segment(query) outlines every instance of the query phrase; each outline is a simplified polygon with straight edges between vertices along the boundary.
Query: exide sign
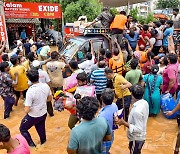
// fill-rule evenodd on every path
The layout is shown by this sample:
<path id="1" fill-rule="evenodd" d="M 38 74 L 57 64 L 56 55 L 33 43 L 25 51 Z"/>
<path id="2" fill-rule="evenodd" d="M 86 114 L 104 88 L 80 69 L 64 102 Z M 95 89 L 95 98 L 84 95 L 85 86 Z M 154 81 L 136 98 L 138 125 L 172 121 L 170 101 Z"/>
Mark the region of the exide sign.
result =
<path id="1" fill-rule="evenodd" d="M 6 18 L 61 18 L 62 16 L 62 11 L 60 5 L 55 3 L 38 3 L 20 2 L 4 2 L 4 9 Z"/>

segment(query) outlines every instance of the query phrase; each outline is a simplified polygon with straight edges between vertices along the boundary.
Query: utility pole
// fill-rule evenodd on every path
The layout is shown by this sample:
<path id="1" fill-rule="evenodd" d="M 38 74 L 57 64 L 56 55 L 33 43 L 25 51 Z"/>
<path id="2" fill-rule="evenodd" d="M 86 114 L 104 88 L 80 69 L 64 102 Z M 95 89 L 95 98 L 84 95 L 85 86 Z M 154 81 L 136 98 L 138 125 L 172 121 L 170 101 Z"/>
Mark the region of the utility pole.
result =
<path id="1" fill-rule="evenodd" d="M 2 0 L 0 0 L 0 41 L 3 40 L 1 41 L 6 41 L 6 46 L 9 50 L 9 45 L 8 40 L 7 31 L 5 19 L 4 6 L 4 4 Z"/>

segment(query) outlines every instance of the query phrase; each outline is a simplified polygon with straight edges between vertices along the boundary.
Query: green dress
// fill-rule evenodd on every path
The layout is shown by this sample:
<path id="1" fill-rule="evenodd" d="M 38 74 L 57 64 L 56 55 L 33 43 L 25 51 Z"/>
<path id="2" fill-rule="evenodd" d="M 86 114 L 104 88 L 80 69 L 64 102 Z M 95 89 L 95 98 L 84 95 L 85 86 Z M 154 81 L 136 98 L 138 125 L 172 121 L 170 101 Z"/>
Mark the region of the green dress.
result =
<path id="1" fill-rule="evenodd" d="M 146 84 L 145 88 L 144 99 L 148 102 L 149 106 L 149 114 L 156 114 L 160 113 L 160 87 L 163 83 L 163 81 L 162 76 L 158 75 L 155 83 L 154 84 L 154 90 L 152 94 L 151 93 L 151 97 L 153 99 L 151 99 L 150 99 L 149 95 L 150 96 L 149 92 L 148 83 L 149 81 L 149 84 L 151 87 L 152 90 L 153 81 L 155 77 L 153 74 L 146 74 L 143 79 Z M 151 101 L 152 100 L 152 104 Z"/>

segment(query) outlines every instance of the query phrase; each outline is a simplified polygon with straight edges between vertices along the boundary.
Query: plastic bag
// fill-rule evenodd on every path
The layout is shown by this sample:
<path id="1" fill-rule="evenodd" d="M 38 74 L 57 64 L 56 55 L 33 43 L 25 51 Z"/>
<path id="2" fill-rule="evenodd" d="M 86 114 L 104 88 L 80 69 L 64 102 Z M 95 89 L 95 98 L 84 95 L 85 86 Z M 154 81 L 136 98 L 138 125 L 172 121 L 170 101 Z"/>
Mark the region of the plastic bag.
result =
<path id="1" fill-rule="evenodd" d="M 177 117 L 177 113 L 179 112 L 174 113 L 173 115 L 169 116 L 166 115 L 167 111 L 172 111 L 177 105 L 177 104 L 174 99 L 170 93 L 162 95 L 161 96 L 161 108 L 164 116 L 168 119 L 173 119 Z"/>
<path id="2" fill-rule="evenodd" d="M 77 87 L 75 94 L 80 94 L 82 99 L 84 97 L 87 96 L 95 97 L 95 86 L 91 86 L 85 85 L 87 86 L 81 86 Z"/>
<path id="3" fill-rule="evenodd" d="M 63 84 L 63 89 L 64 91 L 68 91 L 68 90 L 73 88 L 77 86 L 78 82 L 76 78 L 77 76 L 77 74 L 74 74 L 64 79 Z"/>

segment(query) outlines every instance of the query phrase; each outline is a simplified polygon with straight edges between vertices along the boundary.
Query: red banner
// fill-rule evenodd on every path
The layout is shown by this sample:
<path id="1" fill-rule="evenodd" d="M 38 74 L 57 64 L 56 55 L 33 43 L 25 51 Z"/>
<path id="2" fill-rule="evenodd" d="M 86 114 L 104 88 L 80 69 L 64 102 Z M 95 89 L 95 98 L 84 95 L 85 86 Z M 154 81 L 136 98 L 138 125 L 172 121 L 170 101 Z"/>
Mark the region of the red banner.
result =
<path id="1" fill-rule="evenodd" d="M 7 40 L 7 36 L 6 29 L 4 16 L 0 15 L 0 41 L 3 40 L 1 41 L 6 41 Z"/>
<path id="2" fill-rule="evenodd" d="M 61 18 L 62 16 L 62 10 L 59 4 L 53 3 L 39 3 L 21 2 L 4 2 L 4 9 L 6 18 L 51 18 L 49 19 L 57 18 Z"/>

